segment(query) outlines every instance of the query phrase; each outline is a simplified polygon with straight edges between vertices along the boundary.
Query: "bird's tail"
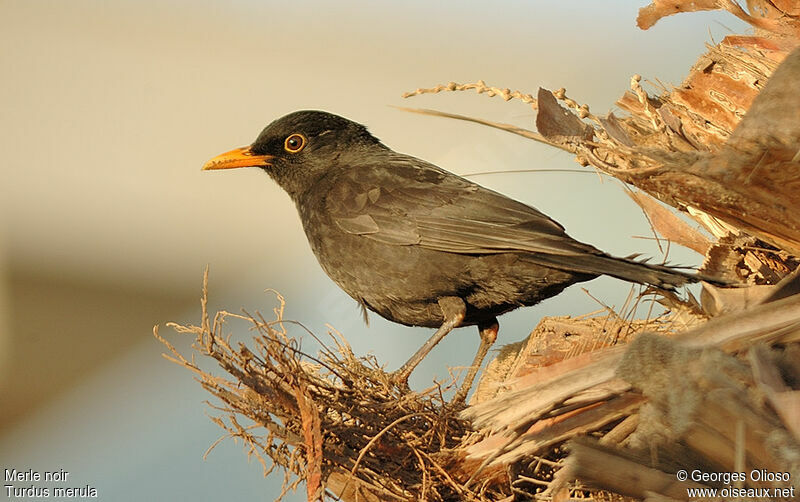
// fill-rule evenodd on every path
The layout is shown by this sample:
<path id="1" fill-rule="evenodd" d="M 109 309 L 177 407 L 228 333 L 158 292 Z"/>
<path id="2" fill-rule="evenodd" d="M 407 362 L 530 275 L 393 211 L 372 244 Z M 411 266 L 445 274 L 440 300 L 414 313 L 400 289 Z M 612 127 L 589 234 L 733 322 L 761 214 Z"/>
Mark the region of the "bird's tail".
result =
<path id="1" fill-rule="evenodd" d="M 537 256 L 536 261 L 542 259 L 541 263 L 555 268 L 593 275 L 607 275 L 627 281 L 637 283 L 651 285 L 661 289 L 672 290 L 683 285 L 700 281 L 707 281 L 719 284 L 719 280 L 699 274 L 688 272 L 667 266 L 652 264 L 639 260 L 635 257 L 619 258 L 602 253 L 588 253 L 572 256 Z M 551 257 L 553 262 L 549 263 Z"/>

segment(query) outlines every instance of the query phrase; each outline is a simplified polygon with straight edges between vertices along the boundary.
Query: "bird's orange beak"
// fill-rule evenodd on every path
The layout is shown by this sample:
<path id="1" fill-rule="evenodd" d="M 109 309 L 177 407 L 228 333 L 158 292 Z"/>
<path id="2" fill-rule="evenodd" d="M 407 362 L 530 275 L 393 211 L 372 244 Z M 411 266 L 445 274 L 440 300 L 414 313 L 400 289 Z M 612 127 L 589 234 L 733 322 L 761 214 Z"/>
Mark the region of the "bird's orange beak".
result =
<path id="1" fill-rule="evenodd" d="M 253 154 L 249 146 L 235 149 L 217 156 L 205 163 L 202 170 L 208 170 L 225 169 L 247 167 L 264 167 L 273 165 L 271 162 L 274 157 L 269 155 L 261 155 Z"/>

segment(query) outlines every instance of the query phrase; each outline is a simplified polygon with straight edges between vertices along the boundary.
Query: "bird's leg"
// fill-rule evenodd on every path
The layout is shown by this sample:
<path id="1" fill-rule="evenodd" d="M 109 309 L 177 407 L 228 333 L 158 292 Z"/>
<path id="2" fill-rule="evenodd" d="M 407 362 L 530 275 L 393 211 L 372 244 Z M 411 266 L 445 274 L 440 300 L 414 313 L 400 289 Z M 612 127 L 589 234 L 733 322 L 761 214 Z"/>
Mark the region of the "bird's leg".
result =
<path id="1" fill-rule="evenodd" d="M 463 404 L 477 374 L 489 350 L 496 340 L 499 328 L 496 317 L 487 323 L 482 323 L 478 325 L 479 334 L 481 339 L 479 347 L 472 364 L 466 377 L 451 403 L 455 404 Z"/>
<path id="2" fill-rule="evenodd" d="M 429 353 L 448 333 L 461 324 L 466 314 L 466 306 L 463 300 L 457 297 L 444 297 L 437 300 L 442 312 L 444 321 L 440 327 L 411 358 L 390 376 L 395 383 L 402 385 L 407 385 L 408 377 L 415 368 Z"/>

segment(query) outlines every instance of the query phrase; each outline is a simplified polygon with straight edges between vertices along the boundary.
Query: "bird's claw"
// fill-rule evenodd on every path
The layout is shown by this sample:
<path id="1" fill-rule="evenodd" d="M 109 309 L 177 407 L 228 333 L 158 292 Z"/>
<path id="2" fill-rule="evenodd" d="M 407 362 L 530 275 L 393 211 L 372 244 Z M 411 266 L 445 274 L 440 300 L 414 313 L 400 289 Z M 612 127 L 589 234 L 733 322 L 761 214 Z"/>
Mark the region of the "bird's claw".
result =
<path id="1" fill-rule="evenodd" d="M 393 386 L 397 388 L 405 393 L 410 392 L 410 388 L 408 382 L 408 378 L 409 376 L 407 372 L 397 370 L 393 372 L 388 374 L 389 383 Z"/>

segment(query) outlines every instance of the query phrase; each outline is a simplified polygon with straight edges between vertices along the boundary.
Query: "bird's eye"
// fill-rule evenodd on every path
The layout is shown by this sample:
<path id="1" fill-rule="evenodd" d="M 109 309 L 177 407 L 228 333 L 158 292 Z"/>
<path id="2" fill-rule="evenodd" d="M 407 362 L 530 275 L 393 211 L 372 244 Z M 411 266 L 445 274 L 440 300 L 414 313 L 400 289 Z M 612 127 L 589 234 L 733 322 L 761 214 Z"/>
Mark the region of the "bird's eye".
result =
<path id="1" fill-rule="evenodd" d="M 287 137 L 285 141 L 284 147 L 287 152 L 292 153 L 298 153 L 306 146 L 307 140 L 305 136 L 298 133 L 294 133 Z"/>

